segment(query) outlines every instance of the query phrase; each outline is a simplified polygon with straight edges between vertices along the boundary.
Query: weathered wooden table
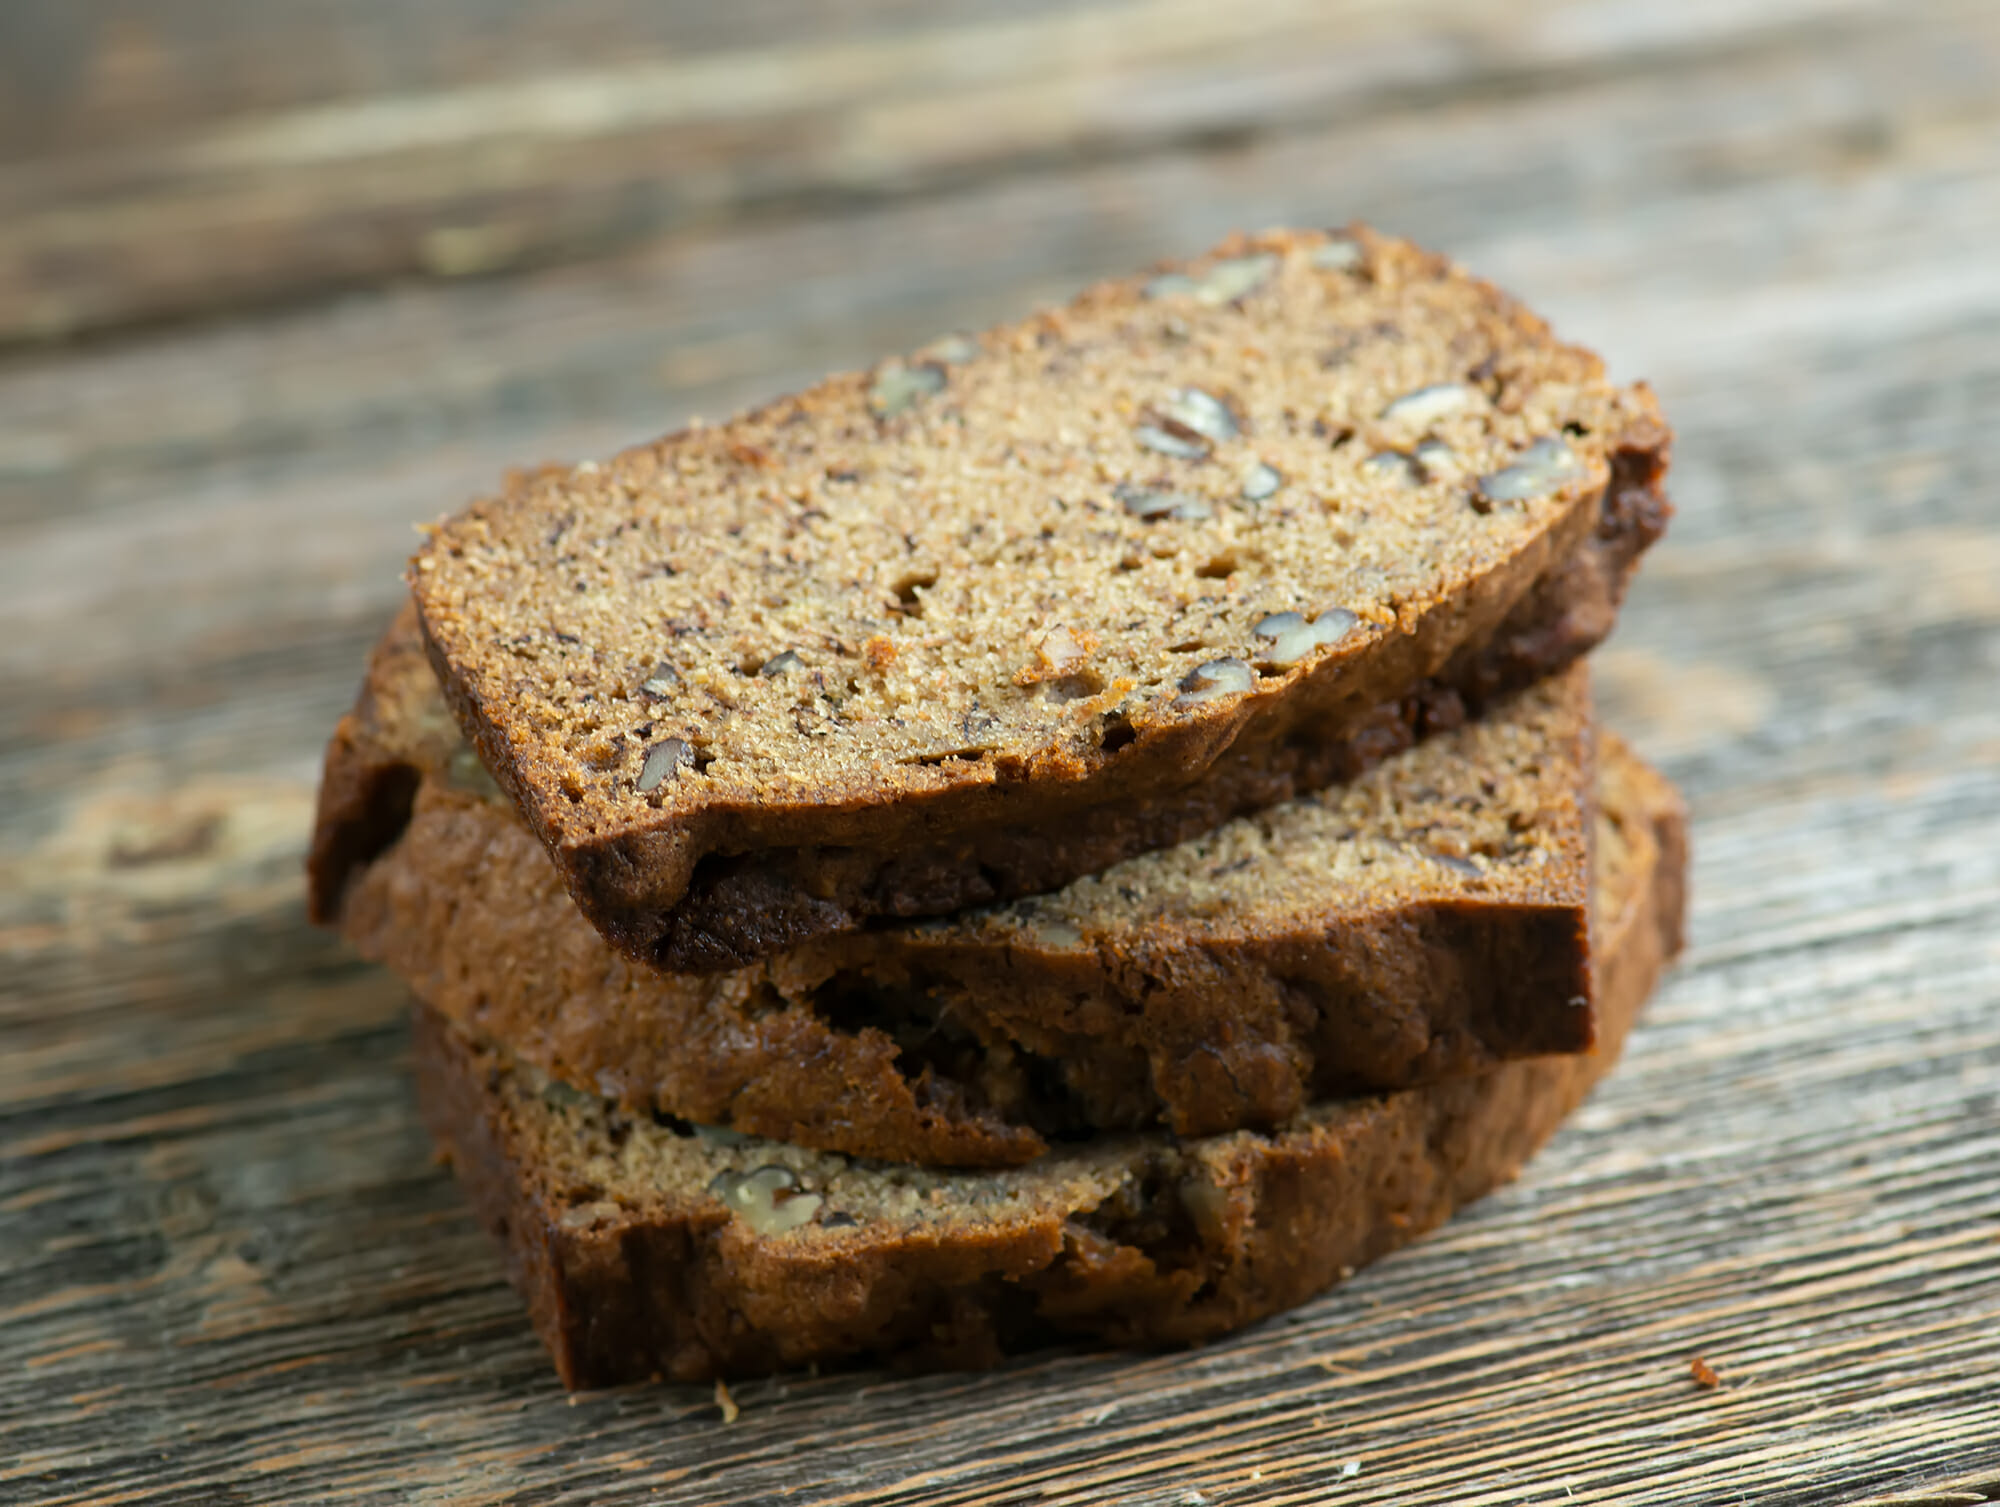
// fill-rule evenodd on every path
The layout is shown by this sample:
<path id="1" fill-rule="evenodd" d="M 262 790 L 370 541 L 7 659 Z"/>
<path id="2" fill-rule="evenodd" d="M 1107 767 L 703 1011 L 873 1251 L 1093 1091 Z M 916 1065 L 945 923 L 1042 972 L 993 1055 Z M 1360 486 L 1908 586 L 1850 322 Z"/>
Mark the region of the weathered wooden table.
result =
<path id="1" fill-rule="evenodd" d="M 758 7 L 662 6 L 692 30 L 616 43 L 619 0 L 528 16 L 504 6 L 457 52 L 398 7 L 355 7 L 345 53 L 316 34 L 287 52 L 225 0 L 159 6 L 22 6 L 0 25 L 0 336 L 93 329 L 80 344 L 15 343 L 0 361 L 0 1500 L 1018 1503 L 2000 1501 L 2000 5 L 1822 1 L 1364 5 L 851 5 L 852 33 Z M 321 743 L 394 599 L 411 529 L 526 460 L 593 453 L 1205 240 L 1229 227 L 1354 216 L 1445 246 L 1658 386 L 1677 427 L 1677 520 L 1598 665 L 1608 716 L 1686 785 L 1696 818 L 1694 944 L 1614 1078 L 1517 1185 L 1303 1311 L 1192 1355 L 1052 1354 L 982 1377 L 796 1376 L 737 1388 L 733 1423 L 704 1389 L 564 1396 L 411 1110 L 398 986 L 304 924 L 299 867 Z M 192 94 L 204 58 L 217 69 L 213 120 Z M 571 61 L 511 85 L 546 43 Z M 221 65 L 265 41 L 261 74 Z"/>

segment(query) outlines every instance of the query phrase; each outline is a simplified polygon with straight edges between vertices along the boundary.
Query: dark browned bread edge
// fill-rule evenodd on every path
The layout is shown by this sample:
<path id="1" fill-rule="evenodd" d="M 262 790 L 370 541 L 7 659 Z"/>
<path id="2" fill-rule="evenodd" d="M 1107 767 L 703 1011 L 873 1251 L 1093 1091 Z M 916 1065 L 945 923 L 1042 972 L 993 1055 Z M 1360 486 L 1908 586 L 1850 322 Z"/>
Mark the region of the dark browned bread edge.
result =
<path id="1" fill-rule="evenodd" d="M 921 1365 L 985 1363 L 1012 1349 L 1062 1335 L 1148 1345 L 1200 1342 L 1295 1304 L 1441 1222 L 1452 1210 L 1509 1179 L 1614 1062 L 1629 1029 L 1682 938 L 1686 843 L 1684 813 L 1671 786 L 1623 750 L 1607 749 L 1606 798 L 1634 846 L 1637 880 L 1602 930 L 1600 994 L 1603 1030 L 1593 1053 L 1513 1062 L 1479 1078 L 1343 1104 L 1282 1135 L 1237 1134 L 1171 1149 L 1200 1158 L 1226 1196 L 1190 1249 L 1185 1225 L 1163 1245 L 1057 1205 L 990 1223 L 853 1229 L 841 1239 L 751 1236 L 712 1199 L 575 1226 L 562 1215 L 582 1193 L 544 1180 L 546 1160 L 508 1110 L 505 1061 L 421 1007 L 417 1019 L 417 1085 L 427 1121 L 464 1183 L 476 1214 L 506 1250 L 509 1270 L 566 1385 L 597 1386 L 654 1376 L 688 1381 L 869 1357 Z"/>

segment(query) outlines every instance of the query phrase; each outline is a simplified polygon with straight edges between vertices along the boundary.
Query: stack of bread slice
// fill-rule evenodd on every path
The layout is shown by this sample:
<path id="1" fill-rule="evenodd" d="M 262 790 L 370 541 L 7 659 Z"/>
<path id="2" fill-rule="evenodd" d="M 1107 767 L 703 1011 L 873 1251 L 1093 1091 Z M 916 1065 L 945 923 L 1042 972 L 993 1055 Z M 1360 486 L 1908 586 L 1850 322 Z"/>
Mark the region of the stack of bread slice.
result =
<path id="1" fill-rule="evenodd" d="M 1015 327 L 952 337 L 715 427 L 697 427 L 599 463 L 540 469 L 438 526 L 411 565 L 411 593 L 330 746 L 310 869 L 314 911 L 404 978 L 415 996 L 419 1099 L 568 1384 L 737 1375 L 849 1358 L 967 1365 L 1066 1335 L 1152 1345 L 1205 1339 L 1299 1302 L 1511 1176 L 1605 1070 L 1681 937 L 1685 821 L 1673 789 L 1594 721 L 1583 655 L 1607 634 L 1637 558 L 1664 528 L 1667 431 L 1646 388 L 1612 385 L 1598 360 L 1447 260 L 1358 228 L 1239 238 L 1185 265 L 1103 285 Z"/>

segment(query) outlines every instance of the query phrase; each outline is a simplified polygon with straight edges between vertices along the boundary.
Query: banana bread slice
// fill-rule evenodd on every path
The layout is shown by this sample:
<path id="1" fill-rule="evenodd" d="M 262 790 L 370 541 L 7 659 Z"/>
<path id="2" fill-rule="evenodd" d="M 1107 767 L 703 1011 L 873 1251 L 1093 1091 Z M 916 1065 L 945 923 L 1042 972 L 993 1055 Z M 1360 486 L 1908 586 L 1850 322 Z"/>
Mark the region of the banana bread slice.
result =
<path id="1" fill-rule="evenodd" d="M 1355 781 L 1267 809 L 1042 896 L 955 918 L 824 938 L 729 973 L 670 976 L 620 956 L 577 913 L 547 857 L 456 734 L 406 614 L 377 650 L 366 695 L 336 741 L 325 787 L 332 810 L 361 782 L 410 790 L 401 835 L 325 822 L 326 846 L 371 832 L 382 848 L 345 889 L 340 925 L 365 955 L 386 962 L 438 1011 L 504 1043 L 526 1062 L 641 1113 L 657 1111 L 831 1151 L 937 1165 L 1015 1165 L 1041 1153 L 1052 1135 L 1165 1126 L 1184 1136 L 1278 1125 L 1314 1098 L 1461 1076 L 1516 1056 L 1584 1050 L 1591 1043 L 1588 859 L 1591 721 L 1585 670 L 1578 665 L 1468 724 L 1393 757 Z"/>
<path id="2" fill-rule="evenodd" d="M 1631 559 L 1662 528 L 1668 435 L 1648 389 L 1610 384 L 1598 359 L 1442 257 L 1360 229 L 1239 238 L 1178 269 L 1095 286 L 1066 308 L 976 337 L 959 335 L 712 428 L 698 427 L 600 463 L 539 470 L 437 527 L 409 570 L 430 652 L 461 725 L 554 857 L 585 916 L 628 954 L 677 971 L 726 968 L 877 916 L 918 917 L 1041 891 L 1341 775 L 1349 740 L 1402 735 L 1456 715 L 1460 696 L 1556 669 L 1603 634 Z"/>
<path id="3" fill-rule="evenodd" d="M 1186 1141 L 1163 1134 L 1112 1136 L 1064 1147 L 1022 1169 L 948 1173 L 878 1164 L 626 1113 L 555 1083 L 419 1006 L 416 1073 L 423 1112 L 479 1217 L 505 1249 L 508 1268 L 565 1385 L 591 1387 L 652 1376 L 688 1381 L 862 1358 L 930 1365 L 977 1365 L 1031 1345 L 1074 1335 L 1143 1346 L 1203 1341 L 1297 1303 L 1418 1235 L 1513 1175 L 1613 1063 L 1626 1032 L 1681 939 L 1685 826 L 1676 794 L 1661 778 L 1613 744 L 1602 773 L 1597 901 L 1602 944 L 1604 1031 L 1591 1054 L 1517 1061 L 1470 1080 L 1312 1106 L 1275 1135 L 1246 1132 Z"/>

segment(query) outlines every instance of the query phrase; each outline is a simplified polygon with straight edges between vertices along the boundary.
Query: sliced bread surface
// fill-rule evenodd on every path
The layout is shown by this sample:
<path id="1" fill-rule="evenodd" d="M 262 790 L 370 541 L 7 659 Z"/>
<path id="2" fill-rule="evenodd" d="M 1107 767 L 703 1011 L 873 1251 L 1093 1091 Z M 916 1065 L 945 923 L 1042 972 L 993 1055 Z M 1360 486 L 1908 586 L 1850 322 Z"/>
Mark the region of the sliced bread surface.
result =
<path id="1" fill-rule="evenodd" d="M 360 708 L 343 726 L 325 784 L 335 808 L 355 785 L 410 792 L 399 832 L 374 827 L 380 850 L 355 866 L 339 902 L 340 926 L 366 956 L 386 962 L 440 1012 L 499 1041 L 531 1065 L 626 1106 L 834 1151 L 937 1165 L 988 1166 L 1026 1162 L 1057 1138 L 1094 1130 L 1166 1127 L 1185 1136 L 1278 1125 L 1314 1098 L 1460 1077 L 1516 1056 L 1586 1049 L 1592 1036 L 1588 861 L 1591 725 L 1585 670 L 1578 666 L 1344 784 L 1273 807 L 1042 896 L 954 918 L 826 938 L 728 973 L 670 976 L 620 956 L 576 912 L 545 854 L 457 736 L 406 615 L 378 647 Z M 328 845 L 353 828 L 331 821 L 322 831 Z"/>
<path id="2" fill-rule="evenodd" d="M 1579 607 L 1578 563 L 1602 535 L 1624 550 L 1608 594 L 1663 522 L 1667 431 L 1646 388 L 1612 385 L 1594 354 L 1556 340 L 1540 319 L 1438 256 L 1358 228 L 1240 238 L 1171 272 L 1100 284 L 1063 309 L 829 381 L 718 427 L 692 429 L 601 463 L 545 469 L 439 526 L 409 572 L 429 648 L 459 722 L 552 854 L 584 914 L 624 951 L 677 970 L 721 969 L 878 916 L 932 915 L 1045 889 L 1341 774 L 1313 752 L 1363 732 L 1401 698 L 1454 694 L 1496 673 L 1549 673 L 1602 634 L 1610 614 Z"/>
<path id="3" fill-rule="evenodd" d="M 867 1358 L 930 1365 L 978 1365 L 1030 1345 L 1077 1335 L 1142 1346 L 1201 1341 L 1295 1304 L 1420 1234 L 1512 1175 L 1613 1064 L 1631 1024 L 1681 940 L 1686 830 L 1678 796 L 1664 780 L 1615 743 L 1606 750 L 1601 782 L 1598 887 L 1605 1028 L 1589 1054 L 1521 1060 L 1451 1084 L 1312 1105 L 1280 1131 L 1183 1140 L 1164 1134 L 1107 1136 L 1060 1148 L 1024 1168 L 974 1174 L 885 1165 L 638 1115 L 560 1084 L 420 1005 L 417 1017 L 417 1086 L 427 1121 L 495 1239 L 565 1384 L 581 1388 L 650 1377 L 696 1380 Z"/>

